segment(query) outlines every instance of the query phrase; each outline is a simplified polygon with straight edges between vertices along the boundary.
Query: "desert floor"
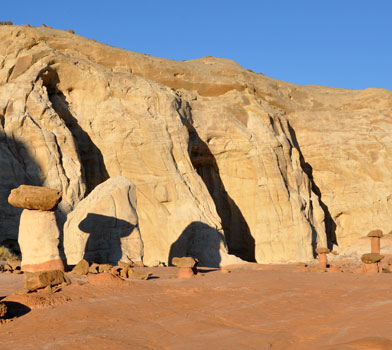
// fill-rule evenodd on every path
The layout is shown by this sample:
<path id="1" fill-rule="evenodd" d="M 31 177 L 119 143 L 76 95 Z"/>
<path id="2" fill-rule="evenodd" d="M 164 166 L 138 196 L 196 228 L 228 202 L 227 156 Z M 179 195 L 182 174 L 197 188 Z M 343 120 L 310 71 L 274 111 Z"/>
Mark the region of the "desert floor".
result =
<path id="1" fill-rule="evenodd" d="M 269 265 L 247 264 L 222 270 L 201 268 L 202 273 L 191 279 L 182 280 L 176 279 L 177 268 L 147 268 L 155 276 L 147 281 L 117 279 L 104 273 L 90 283 L 85 283 L 88 277 L 79 277 L 69 274 L 74 283 L 53 294 L 39 292 L 20 296 L 12 294 L 23 286 L 24 275 L 0 274 L 0 294 L 7 303 L 12 320 L 0 325 L 0 346 L 1 350 L 38 349 L 95 349 L 185 349 L 382 349 L 392 349 L 392 274 L 365 275 L 353 273 L 348 269 L 344 272 L 319 272 L 296 265 Z"/>

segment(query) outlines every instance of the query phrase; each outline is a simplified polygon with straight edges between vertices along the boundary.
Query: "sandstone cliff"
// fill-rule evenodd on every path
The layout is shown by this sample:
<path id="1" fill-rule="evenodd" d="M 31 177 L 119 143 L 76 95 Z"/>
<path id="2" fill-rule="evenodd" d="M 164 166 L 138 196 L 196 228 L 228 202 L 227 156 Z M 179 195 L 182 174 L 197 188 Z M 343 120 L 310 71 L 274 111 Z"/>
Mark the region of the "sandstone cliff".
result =
<path id="1" fill-rule="evenodd" d="M 121 175 L 136 184 L 139 226 L 144 246 L 144 263 L 168 262 L 170 253 L 202 255 L 206 265 L 217 265 L 236 261 L 230 253 L 248 261 L 281 262 L 312 259 L 315 245 L 349 245 L 373 228 L 389 229 L 388 213 L 391 205 L 389 170 L 391 166 L 389 127 L 391 118 L 392 93 L 385 90 L 352 91 L 312 86 L 303 87 L 275 80 L 246 70 L 229 60 L 208 57 L 184 62 L 172 61 L 110 47 L 67 32 L 52 29 L 5 26 L 0 29 L 0 113 L 1 127 L 0 240 L 16 238 L 19 212 L 5 203 L 10 189 L 22 183 L 46 186 L 63 190 L 63 200 L 59 208 L 62 219 L 99 184 L 111 177 Z"/>

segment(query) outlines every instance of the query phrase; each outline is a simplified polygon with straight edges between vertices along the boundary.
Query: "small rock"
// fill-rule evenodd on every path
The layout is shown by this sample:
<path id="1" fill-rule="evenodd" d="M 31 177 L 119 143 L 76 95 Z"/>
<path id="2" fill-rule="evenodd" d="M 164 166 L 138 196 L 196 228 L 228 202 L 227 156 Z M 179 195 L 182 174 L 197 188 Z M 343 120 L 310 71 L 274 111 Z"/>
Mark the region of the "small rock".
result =
<path id="1" fill-rule="evenodd" d="M 126 269 L 131 268 L 129 267 L 133 267 L 133 262 L 128 262 L 120 261 L 117 263 L 118 267 L 120 267 Z"/>
<path id="2" fill-rule="evenodd" d="M 128 272 L 128 278 L 142 280 L 146 280 L 153 274 L 151 273 L 146 272 L 142 271 L 136 271 L 132 269 L 129 269 Z"/>
<path id="3" fill-rule="evenodd" d="M 119 276 L 120 274 L 120 277 L 124 278 L 128 278 L 128 273 L 129 275 L 128 271 L 130 270 L 134 271 L 130 268 L 126 269 L 121 268 L 120 271 Z"/>
<path id="4" fill-rule="evenodd" d="M 93 263 L 89 268 L 89 269 L 88 273 L 93 274 L 99 273 L 98 272 L 99 264 L 95 263 Z"/>
<path id="5" fill-rule="evenodd" d="M 192 257 L 174 257 L 172 260 L 172 265 L 176 266 L 180 268 L 192 268 L 197 265 L 198 261 L 199 260 Z"/>
<path id="6" fill-rule="evenodd" d="M 79 275 L 87 275 L 89 271 L 90 266 L 89 265 L 88 261 L 84 259 L 83 259 L 77 263 L 71 272 Z"/>
<path id="7" fill-rule="evenodd" d="M 100 264 L 98 268 L 98 272 L 100 273 L 109 272 L 113 267 L 112 265 L 108 264 Z"/>
<path id="8" fill-rule="evenodd" d="M 21 270 L 21 261 L 19 259 L 15 258 L 9 258 L 11 259 L 7 259 L 6 263 L 13 271 L 16 270 Z"/>
<path id="9" fill-rule="evenodd" d="M 120 274 L 120 270 L 121 272 L 122 268 L 118 266 L 115 266 L 111 268 L 110 273 L 112 273 L 114 275 L 119 276 Z"/>
<path id="10" fill-rule="evenodd" d="M 226 274 L 231 273 L 231 270 L 229 270 L 222 268 L 221 270 L 221 274 L 222 273 Z"/>

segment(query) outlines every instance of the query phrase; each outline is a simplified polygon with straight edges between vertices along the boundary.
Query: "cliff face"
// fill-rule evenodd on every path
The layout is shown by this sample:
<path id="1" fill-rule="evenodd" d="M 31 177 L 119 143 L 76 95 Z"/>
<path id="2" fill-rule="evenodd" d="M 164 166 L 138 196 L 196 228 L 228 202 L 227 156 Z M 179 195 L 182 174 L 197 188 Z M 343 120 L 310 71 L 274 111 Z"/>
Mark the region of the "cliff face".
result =
<path id="1" fill-rule="evenodd" d="M 71 210 L 99 184 L 119 174 L 135 183 L 137 191 L 137 209 L 146 265 L 169 260 L 169 255 L 188 254 L 196 255 L 207 265 L 218 265 L 237 261 L 233 254 L 245 260 L 261 262 L 283 262 L 312 259 L 315 245 L 349 245 L 372 228 L 388 229 L 391 191 L 388 171 L 391 165 L 389 128 L 391 120 L 392 93 L 384 90 L 350 91 L 319 87 L 304 87 L 282 82 L 246 70 L 226 59 L 204 58 L 180 63 L 109 47 L 73 34 L 48 28 L 0 27 L 0 117 L 1 121 L 0 160 L 0 240 L 16 239 L 19 213 L 6 203 L 9 190 L 22 183 L 48 186 L 62 190 L 64 194 L 58 213 L 60 225 Z"/>

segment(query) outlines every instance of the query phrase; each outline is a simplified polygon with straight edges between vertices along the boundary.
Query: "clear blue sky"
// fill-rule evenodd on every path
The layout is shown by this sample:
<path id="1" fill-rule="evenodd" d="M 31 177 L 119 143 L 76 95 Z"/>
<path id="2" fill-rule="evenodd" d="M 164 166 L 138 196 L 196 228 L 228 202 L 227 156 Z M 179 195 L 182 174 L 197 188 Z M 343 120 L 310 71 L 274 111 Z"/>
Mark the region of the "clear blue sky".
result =
<path id="1" fill-rule="evenodd" d="M 146 0 L 110 1 L 70 0 L 64 1 L 28 0 L 1 0 L 0 20 L 10 20 L 17 24 L 30 24 L 38 27 L 43 23 L 59 29 L 73 29 L 76 33 L 110 45 L 156 56 L 179 60 L 208 56 L 232 58 L 244 67 L 278 79 L 300 84 L 313 84 L 358 89 L 373 87 L 392 89 L 392 0 L 215 0 Z"/>

